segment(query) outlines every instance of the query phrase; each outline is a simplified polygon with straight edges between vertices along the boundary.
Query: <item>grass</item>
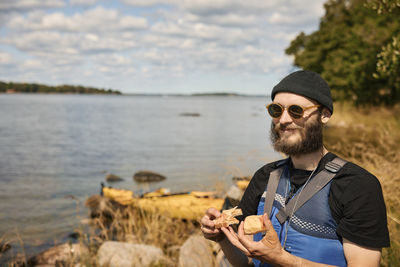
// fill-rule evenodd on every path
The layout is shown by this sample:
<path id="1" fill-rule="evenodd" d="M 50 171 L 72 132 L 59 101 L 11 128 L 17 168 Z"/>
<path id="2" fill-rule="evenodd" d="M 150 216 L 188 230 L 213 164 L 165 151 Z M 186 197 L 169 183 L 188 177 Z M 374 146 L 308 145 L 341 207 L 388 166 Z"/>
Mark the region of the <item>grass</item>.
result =
<path id="1" fill-rule="evenodd" d="M 389 231 L 391 240 L 391 247 L 383 249 L 381 266 L 400 266 L 400 194 L 399 196 L 400 187 L 400 106 L 389 108 L 380 107 L 376 108 L 355 108 L 345 103 L 341 103 L 335 106 L 334 116 L 332 117 L 324 134 L 324 142 L 329 150 L 363 167 L 375 175 L 381 183 L 387 209 Z"/>
<path id="2" fill-rule="evenodd" d="M 103 201 L 101 210 L 92 214 L 91 227 L 92 232 L 88 234 L 85 238 L 93 253 L 91 258 L 90 265 L 94 266 L 98 266 L 95 256 L 97 248 L 105 241 L 110 240 L 151 245 L 161 248 L 166 256 L 163 262 L 159 263 L 159 266 L 176 266 L 179 259 L 179 249 L 191 234 L 201 234 L 198 222 L 194 221 L 186 221 L 175 219 L 155 213 L 147 212 L 132 206 L 123 206 L 113 201 L 107 200 L 98 196 L 94 196 L 87 201 L 88 206 L 98 206 L 98 203 L 92 202 Z"/>

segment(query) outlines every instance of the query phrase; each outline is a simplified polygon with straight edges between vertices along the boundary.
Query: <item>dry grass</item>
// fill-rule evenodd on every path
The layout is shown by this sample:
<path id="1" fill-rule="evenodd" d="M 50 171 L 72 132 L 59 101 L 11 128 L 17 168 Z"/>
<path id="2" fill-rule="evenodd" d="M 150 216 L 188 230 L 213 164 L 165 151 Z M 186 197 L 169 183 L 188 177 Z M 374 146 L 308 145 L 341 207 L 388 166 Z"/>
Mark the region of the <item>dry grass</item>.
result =
<path id="1" fill-rule="evenodd" d="M 355 108 L 345 103 L 341 103 L 335 107 L 334 115 L 331 120 L 325 133 L 325 144 L 329 150 L 365 168 L 378 177 L 381 183 L 387 208 L 388 222 L 391 240 L 391 247 L 383 250 L 382 266 L 400 266 L 400 194 L 399 196 L 400 187 L 400 106 L 396 106 L 392 108 Z"/>
<path id="2" fill-rule="evenodd" d="M 94 217 L 91 221 L 91 231 L 85 239 L 88 240 L 88 246 L 91 247 L 92 254 L 91 259 L 87 264 L 94 266 L 98 265 L 95 257 L 97 249 L 104 241 L 110 240 L 151 245 L 158 247 L 162 249 L 166 257 L 160 266 L 176 266 L 179 259 L 179 250 L 182 244 L 193 234 L 200 234 L 200 229 L 197 221 L 187 221 L 175 219 L 155 213 L 149 213 L 137 208 L 130 206 L 123 206 L 113 201 L 107 200 L 103 198 L 102 210 L 96 213 Z"/>

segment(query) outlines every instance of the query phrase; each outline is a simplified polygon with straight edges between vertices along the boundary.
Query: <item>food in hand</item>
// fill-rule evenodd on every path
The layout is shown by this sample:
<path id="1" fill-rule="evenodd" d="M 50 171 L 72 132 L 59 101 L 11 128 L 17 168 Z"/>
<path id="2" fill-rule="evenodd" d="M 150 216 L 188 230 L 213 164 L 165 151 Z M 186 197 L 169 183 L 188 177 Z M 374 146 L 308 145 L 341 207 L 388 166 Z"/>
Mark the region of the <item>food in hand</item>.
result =
<path id="1" fill-rule="evenodd" d="M 247 216 L 244 221 L 244 233 L 250 235 L 265 231 L 266 231 L 265 225 L 264 224 L 262 215 L 250 215 L 252 216 Z"/>
<path id="2" fill-rule="evenodd" d="M 215 225 L 215 228 L 227 227 L 230 225 L 240 223 L 238 222 L 240 221 L 233 217 L 235 217 L 241 215 L 242 215 L 242 210 L 237 208 L 238 207 L 234 207 L 234 208 L 226 210 L 223 211 L 221 215 L 221 216 L 214 220 L 213 221 Z"/>

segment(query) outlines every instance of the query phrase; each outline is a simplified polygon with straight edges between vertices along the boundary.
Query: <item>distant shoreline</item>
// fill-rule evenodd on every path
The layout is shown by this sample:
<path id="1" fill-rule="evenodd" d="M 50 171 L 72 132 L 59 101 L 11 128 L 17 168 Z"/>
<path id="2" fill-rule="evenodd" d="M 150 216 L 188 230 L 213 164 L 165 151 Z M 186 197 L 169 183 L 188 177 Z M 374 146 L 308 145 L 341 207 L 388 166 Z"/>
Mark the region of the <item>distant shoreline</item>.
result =
<path id="1" fill-rule="evenodd" d="M 42 84 L 34 83 L 26 83 L 8 82 L 4 82 L 0 81 L 0 93 L 11 94 L 26 93 L 35 94 L 39 93 L 44 94 L 121 94 L 121 92 L 116 90 L 108 89 L 102 89 L 91 87 L 87 87 L 79 85 L 67 85 L 51 86 Z"/>
<path id="2" fill-rule="evenodd" d="M 247 94 L 243 94 L 232 92 L 218 92 L 196 93 L 185 94 L 183 93 L 124 93 L 120 91 L 111 89 L 101 89 L 92 87 L 88 87 L 77 85 L 67 85 L 51 86 L 42 84 L 32 83 L 28 83 L 6 82 L 0 81 L 0 94 L 74 94 L 78 95 L 83 94 L 104 94 L 132 96 L 154 96 L 158 97 L 171 96 L 180 96 L 187 97 L 185 96 L 205 97 L 209 96 L 234 97 L 264 97 L 268 96 L 263 94 L 259 95 Z"/>
<path id="3" fill-rule="evenodd" d="M 151 93 L 148 94 L 144 93 L 110 93 L 106 92 L 94 93 L 87 93 L 65 92 L 27 92 L 14 91 L 10 92 L 0 92 L 0 95 L 16 95 L 21 94 L 30 95 L 28 94 L 35 95 L 107 95 L 130 96 L 135 96 L 158 97 L 211 97 L 209 96 L 216 97 L 268 97 L 268 95 L 252 95 L 248 94 L 226 93 L 203 93 L 183 94 L 179 94 L 169 93 L 171 94 Z"/>

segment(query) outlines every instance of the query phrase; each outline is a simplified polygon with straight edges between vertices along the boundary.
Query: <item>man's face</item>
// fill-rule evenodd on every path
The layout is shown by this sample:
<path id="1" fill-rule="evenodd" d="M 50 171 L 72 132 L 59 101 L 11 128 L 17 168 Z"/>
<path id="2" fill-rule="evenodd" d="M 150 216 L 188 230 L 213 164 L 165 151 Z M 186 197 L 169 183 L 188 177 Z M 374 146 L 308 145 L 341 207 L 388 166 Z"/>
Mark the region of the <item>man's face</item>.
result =
<path id="1" fill-rule="evenodd" d="M 285 108 L 281 118 L 272 118 L 270 138 L 275 150 L 279 152 L 282 152 L 290 156 L 297 156 L 317 151 L 322 148 L 323 144 L 322 137 L 322 132 L 323 124 L 321 121 L 321 114 L 317 107 L 305 110 L 303 117 L 298 119 L 293 119 Z M 304 107 L 308 107 L 316 105 L 317 103 L 305 97 L 290 93 L 278 93 L 274 99 L 274 103 L 278 103 L 287 109 L 291 105 L 295 104 Z"/>

